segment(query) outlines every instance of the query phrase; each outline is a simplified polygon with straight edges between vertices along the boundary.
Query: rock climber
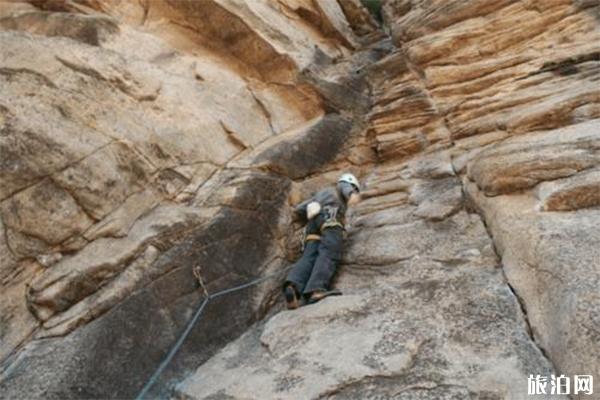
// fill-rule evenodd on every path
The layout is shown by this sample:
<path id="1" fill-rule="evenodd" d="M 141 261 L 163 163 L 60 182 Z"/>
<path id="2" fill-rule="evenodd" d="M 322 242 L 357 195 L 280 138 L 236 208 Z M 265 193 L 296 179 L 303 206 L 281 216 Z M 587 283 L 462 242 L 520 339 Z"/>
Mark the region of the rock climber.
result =
<path id="1" fill-rule="evenodd" d="M 294 210 L 297 217 L 306 222 L 303 241 L 303 252 L 301 258 L 292 266 L 283 287 L 284 295 L 288 309 L 297 309 L 302 303 L 311 304 L 331 295 L 341 295 L 339 291 L 329 289 L 330 281 L 336 270 L 337 265 L 341 259 L 345 214 L 348 207 L 360 201 L 360 186 L 356 177 L 350 173 L 344 173 L 338 180 L 336 187 L 328 187 L 318 192 L 308 199 L 299 204 Z"/>

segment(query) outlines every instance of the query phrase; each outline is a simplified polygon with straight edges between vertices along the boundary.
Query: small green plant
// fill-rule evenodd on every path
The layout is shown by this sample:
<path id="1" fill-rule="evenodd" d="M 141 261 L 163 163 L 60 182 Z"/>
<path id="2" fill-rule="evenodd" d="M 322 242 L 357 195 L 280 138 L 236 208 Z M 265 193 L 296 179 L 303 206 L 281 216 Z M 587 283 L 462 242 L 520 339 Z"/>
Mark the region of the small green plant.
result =
<path id="1" fill-rule="evenodd" d="M 374 18 L 381 23 L 383 20 L 381 11 L 382 5 L 382 0 L 361 0 L 361 2 L 369 11 Z"/>

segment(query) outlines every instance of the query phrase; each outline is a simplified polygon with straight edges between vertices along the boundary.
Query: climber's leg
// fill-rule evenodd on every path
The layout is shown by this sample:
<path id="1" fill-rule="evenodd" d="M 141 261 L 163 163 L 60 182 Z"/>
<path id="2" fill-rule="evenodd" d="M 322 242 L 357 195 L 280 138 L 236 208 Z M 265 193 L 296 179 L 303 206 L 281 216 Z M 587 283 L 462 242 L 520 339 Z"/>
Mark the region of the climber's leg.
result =
<path id="1" fill-rule="evenodd" d="M 300 259 L 293 265 L 282 288 L 288 309 L 296 309 L 300 304 L 300 294 L 302 293 L 307 282 L 310 277 L 318 253 L 320 237 L 320 228 L 323 221 L 320 215 L 308 221 L 305 229 L 303 241 L 303 252 Z"/>
<path id="2" fill-rule="evenodd" d="M 315 299 L 326 297 L 323 295 L 339 294 L 341 293 L 328 292 L 331 279 L 335 272 L 342 255 L 343 229 L 337 225 L 323 230 L 319 247 L 318 255 L 313 268 L 309 279 L 302 293 L 309 298 L 314 293 Z"/>
<path id="3" fill-rule="evenodd" d="M 288 302 L 288 296 L 292 294 L 286 288 L 291 285 L 294 290 L 296 295 L 299 298 L 299 294 L 303 292 L 305 286 L 311 275 L 312 270 L 319 251 L 319 240 L 310 240 L 305 242 L 304 250 L 300 259 L 294 264 L 293 264 L 284 284 L 283 288 L 287 303 L 290 305 L 295 301 L 292 297 Z"/>

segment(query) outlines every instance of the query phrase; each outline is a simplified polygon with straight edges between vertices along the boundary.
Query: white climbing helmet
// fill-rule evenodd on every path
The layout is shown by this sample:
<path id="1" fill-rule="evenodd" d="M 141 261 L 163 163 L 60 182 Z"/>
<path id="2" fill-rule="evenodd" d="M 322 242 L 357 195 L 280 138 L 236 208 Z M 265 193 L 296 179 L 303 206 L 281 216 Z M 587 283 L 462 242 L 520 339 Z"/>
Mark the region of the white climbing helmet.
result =
<path id="1" fill-rule="evenodd" d="M 356 187 L 357 190 L 360 191 L 360 185 L 358 180 L 353 174 L 349 173 L 345 173 L 341 175 L 342 176 L 338 179 L 338 183 L 341 182 L 345 182 L 351 184 Z"/>

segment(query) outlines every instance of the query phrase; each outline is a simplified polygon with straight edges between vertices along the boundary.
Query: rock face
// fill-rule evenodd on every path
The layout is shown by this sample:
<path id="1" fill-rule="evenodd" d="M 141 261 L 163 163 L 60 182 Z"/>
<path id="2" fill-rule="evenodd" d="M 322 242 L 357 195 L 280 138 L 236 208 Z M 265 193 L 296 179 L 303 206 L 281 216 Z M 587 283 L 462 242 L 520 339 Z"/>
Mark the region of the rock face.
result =
<path id="1" fill-rule="evenodd" d="M 281 312 L 226 347 L 178 387 L 179 398 L 333 398 L 346 399 L 383 398 L 522 398 L 528 371 L 550 374 L 552 366 L 532 341 L 517 299 L 506 283 L 479 216 L 460 211 L 442 222 L 426 222 L 414 213 L 415 207 L 406 202 L 394 209 L 365 214 L 354 221 L 362 226 L 350 235 L 350 246 L 337 285 L 346 294 L 339 298 L 330 298 L 297 312 Z M 405 214 L 405 219 L 381 227 L 374 223 L 382 213 Z"/>
<path id="2" fill-rule="evenodd" d="M 597 287 L 600 274 L 597 235 L 592 231 L 598 218 L 597 171 L 600 139 L 598 102 L 600 74 L 598 8 L 593 4 L 562 2 L 547 3 L 451 1 L 397 1 L 384 5 L 384 18 L 391 31 L 394 47 L 365 73 L 374 93 L 367 134 L 376 150 L 378 165 L 364 172 L 368 198 L 353 211 L 345 260 L 335 286 L 348 295 L 291 312 L 285 311 L 259 324 L 220 352 L 177 387 L 177 398 L 464 398 L 526 399 L 528 374 L 598 374 L 600 364 L 596 352 L 599 328 Z"/>
<path id="3" fill-rule="evenodd" d="M 526 399 L 528 375 L 600 375 L 598 349 L 600 326 L 600 245 L 597 227 L 600 222 L 600 10 L 594 1 L 557 1 L 399 0 L 384 3 L 382 28 L 358 1 L 240 1 L 232 0 L 131 2 L 61 1 L 9 2 L 0 9 L 0 280 L 0 322 L 1 398 L 133 398 L 166 354 L 205 295 L 196 277 L 210 294 L 274 273 L 275 277 L 260 284 L 211 301 L 192 333 L 150 394 L 184 399 L 271 398 Z M 364 200 L 350 211 L 345 255 L 334 285 L 346 294 L 292 311 L 280 311 L 279 287 L 285 267 L 298 255 L 298 226 L 293 224 L 290 206 L 347 170 L 356 173 L 364 183 Z"/>
<path id="4" fill-rule="evenodd" d="M 377 59 L 381 53 L 358 46 L 381 34 L 364 28 L 355 34 L 340 6 L 293 2 L 274 5 L 267 2 L 158 2 L 124 5 L 119 2 L 11 2 L 2 12 L 0 39 L 2 52 L 0 118 L 2 250 L 1 397 L 36 398 L 130 398 L 136 395 L 168 349 L 203 296 L 195 275 L 199 275 L 210 294 L 281 269 L 287 262 L 291 218 L 286 204 L 294 182 L 318 171 L 339 156 L 365 164 L 374 154 L 361 141 L 361 115 L 368 110 L 368 89 L 363 77 L 349 72 Z M 197 331 L 156 386 L 156 396 L 203 361 L 270 309 L 280 283 L 275 280 L 211 304 L 208 310 L 209 332 Z M 370 15 L 356 4 L 352 14 L 364 25 Z M 352 78 L 353 87 L 344 86 Z"/>

